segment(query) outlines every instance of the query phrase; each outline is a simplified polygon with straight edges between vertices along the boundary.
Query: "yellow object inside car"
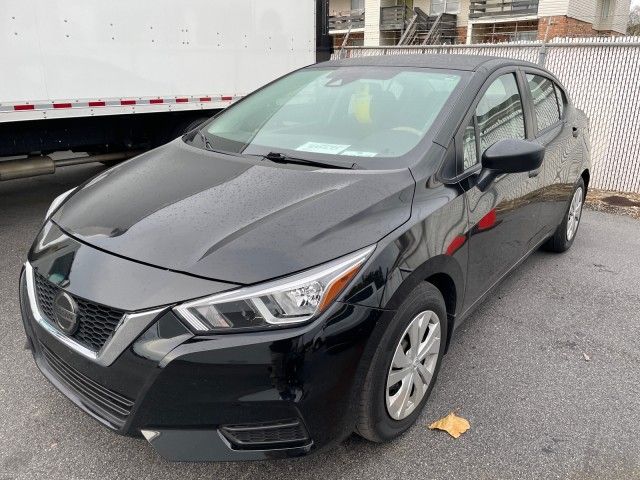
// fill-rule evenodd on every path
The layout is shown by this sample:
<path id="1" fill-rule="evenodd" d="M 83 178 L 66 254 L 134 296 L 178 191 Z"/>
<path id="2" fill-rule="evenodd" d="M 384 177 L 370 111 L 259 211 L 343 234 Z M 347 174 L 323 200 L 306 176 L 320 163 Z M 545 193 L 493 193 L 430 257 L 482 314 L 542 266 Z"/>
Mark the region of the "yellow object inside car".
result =
<path id="1" fill-rule="evenodd" d="M 371 111 L 371 101 L 372 97 L 370 93 L 370 88 L 369 84 L 364 84 L 359 86 L 358 90 L 353 97 L 353 113 L 357 121 L 362 124 L 372 124 Z"/>

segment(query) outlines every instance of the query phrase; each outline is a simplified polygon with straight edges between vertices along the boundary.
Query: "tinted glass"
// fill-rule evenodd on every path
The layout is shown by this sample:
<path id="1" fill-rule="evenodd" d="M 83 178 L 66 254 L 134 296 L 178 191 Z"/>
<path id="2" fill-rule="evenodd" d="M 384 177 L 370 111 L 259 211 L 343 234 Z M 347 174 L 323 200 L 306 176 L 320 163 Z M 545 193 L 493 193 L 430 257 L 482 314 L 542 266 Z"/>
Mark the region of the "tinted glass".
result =
<path id="1" fill-rule="evenodd" d="M 478 163 L 477 146 L 475 127 L 472 121 L 467 127 L 463 139 L 463 146 L 464 164 L 463 168 L 466 170 L 472 167 Z"/>
<path id="2" fill-rule="evenodd" d="M 539 132 L 559 122 L 560 118 L 559 109 L 554 89 L 554 83 L 550 80 L 544 77 L 533 75 L 527 75 L 527 80 L 533 99 L 538 128 Z"/>
<path id="3" fill-rule="evenodd" d="M 561 89 L 558 85 L 554 83 L 554 85 L 558 102 L 560 110 L 560 116 L 563 117 L 565 108 L 566 100 L 565 96 Z"/>
<path id="4" fill-rule="evenodd" d="M 366 165 L 366 157 L 397 158 L 407 153 L 420 142 L 437 118 L 461 79 L 460 75 L 440 70 L 360 67 L 342 67 L 331 69 L 307 69 L 292 74 L 261 90 L 224 112 L 203 128 L 202 132 L 207 136 L 209 148 L 226 152 L 261 155 L 271 152 L 279 152 L 302 158 L 323 155 L 335 155 L 359 158 L 357 163 Z"/>
<path id="5" fill-rule="evenodd" d="M 525 128 L 522 104 L 515 76 L 511 74 L 507 74 L 494 81 L 483 96 L 476 109 L 476 113 L 480 135 L 480 148 L 481 154 L 490 146 L 501 140 L 508 139 L 525 139 Z"/>

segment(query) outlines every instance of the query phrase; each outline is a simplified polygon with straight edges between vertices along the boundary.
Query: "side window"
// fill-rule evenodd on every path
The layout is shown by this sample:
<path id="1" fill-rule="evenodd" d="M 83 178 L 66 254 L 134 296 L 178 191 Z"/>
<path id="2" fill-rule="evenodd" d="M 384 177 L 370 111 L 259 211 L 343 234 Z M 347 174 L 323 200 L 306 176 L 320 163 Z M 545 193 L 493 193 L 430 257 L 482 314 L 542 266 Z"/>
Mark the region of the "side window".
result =
<path id="1" fill-rule="evenodd" d="M 539 132 L 559 122 L 560 118 L 560 112 L 554 89 L 554 83 L 550 80 L 541 76 L 527 74 L 527 81 L 532 95 L 538 127 Z"/>
<path id="2" fill-rule="evenodd" d="M 480 140 L 480 156 L 488 148 L 500 140 L 509 139 L 526 139 L 523 108 L 515 74 L 506 74 L 495 80 L 484 94 L 477 107 L 476 114 Z"/>
<path id="3" fill-rule="evenodd" d="M 562 90 L 558 85 L 554 83 L 555 90 L 558 103 L 560 111 L 560 117 L 562 118 L 564 117 L 564 113 L 566 106 L 566 96 L 565 96 L 563 91 Z"/>

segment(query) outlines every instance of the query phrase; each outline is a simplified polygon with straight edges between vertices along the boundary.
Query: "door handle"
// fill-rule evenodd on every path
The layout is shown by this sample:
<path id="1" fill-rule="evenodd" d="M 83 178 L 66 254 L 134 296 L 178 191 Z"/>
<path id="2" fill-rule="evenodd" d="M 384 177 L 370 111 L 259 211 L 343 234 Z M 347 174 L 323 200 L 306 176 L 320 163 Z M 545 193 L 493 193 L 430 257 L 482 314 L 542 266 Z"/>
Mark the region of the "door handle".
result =
<path id="1" fill-rule="evenodd" d="M 578 128 L 574 126 L 572 129 L 572 133 L 574 138 L 578 138 L 579 134 L 579 130 Z"/>

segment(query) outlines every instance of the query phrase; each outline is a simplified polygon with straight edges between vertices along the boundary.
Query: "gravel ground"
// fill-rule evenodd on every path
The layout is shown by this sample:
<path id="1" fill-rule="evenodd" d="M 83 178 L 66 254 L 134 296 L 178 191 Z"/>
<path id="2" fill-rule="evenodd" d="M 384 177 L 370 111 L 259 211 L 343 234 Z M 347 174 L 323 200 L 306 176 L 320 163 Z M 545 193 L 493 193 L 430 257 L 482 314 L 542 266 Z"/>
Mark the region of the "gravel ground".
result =
<path id="1" fill-rule="evenodd" d="M 592 190 L 588 194 L 586 205 L 590 209 L 603 212 L 627 215 L 640 220 L 640 193 L 625 193 L 613 191 L 601 190 Z"/>
<path id="2" fill-rule="evenodd" d="M 84 415 L 59 393 L 41 376 L 24 344 L 17 297 L 17 279 L 22 262 L 50 201 L 58 194 L 104 168 L 83 166 L 64 169 L 53 176 L 0 183 L 0 371 L 0 479 L 108 479 L 231 478 L 270 479 L 291 476 L 298 478 L 409 478 L 432 479 L 470 478 L 640 479 L 640 283 L 640 220 L 587 210 L 574 248 L 564 256 L 537 252 L 486 301 L 458 332 L 443 363 L 440 379 L 417 425 L 394 443 L 378 446 L 353 437 L 332 449 L 304 459 L 254 463 L 174 464 L 161 460 L 143 440 L 119 437 Z M 453 410 L 471 422 L 471 429 L 456 441 L 444 433 L 427 430 L 428 424 Z"/>

